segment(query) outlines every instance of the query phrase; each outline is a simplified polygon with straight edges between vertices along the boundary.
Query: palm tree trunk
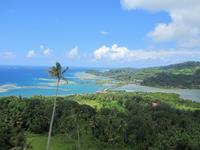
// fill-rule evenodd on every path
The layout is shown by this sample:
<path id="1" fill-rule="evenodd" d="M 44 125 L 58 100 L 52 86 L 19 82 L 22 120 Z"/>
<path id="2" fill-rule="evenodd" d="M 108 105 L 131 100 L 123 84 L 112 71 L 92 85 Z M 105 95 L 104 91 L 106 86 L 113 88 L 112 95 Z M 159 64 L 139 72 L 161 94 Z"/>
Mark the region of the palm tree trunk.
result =
<path id="1" fill-rule="evenodd" d="M 77 142 L 78 148 L 78 150 L 80 150 L 80 140 L 79 129 L 79 125 L 77 121 L 77 134 L 78 138 L 77 136 L 78 140 Z"/>
<path id="2" fill-rule="evenodd" d="M 51 119 L 50 125 L 49 129 L 48 138 L 46 149 L 47 150 L 49 150 L 51 138 L 52 130 L 54 119 L 56 108 L 56 100 L 58 95 L 59 83 L 60 82 L 58 79 L 57 83 L 56 94 L 54 101 L 52 114 Z"/>

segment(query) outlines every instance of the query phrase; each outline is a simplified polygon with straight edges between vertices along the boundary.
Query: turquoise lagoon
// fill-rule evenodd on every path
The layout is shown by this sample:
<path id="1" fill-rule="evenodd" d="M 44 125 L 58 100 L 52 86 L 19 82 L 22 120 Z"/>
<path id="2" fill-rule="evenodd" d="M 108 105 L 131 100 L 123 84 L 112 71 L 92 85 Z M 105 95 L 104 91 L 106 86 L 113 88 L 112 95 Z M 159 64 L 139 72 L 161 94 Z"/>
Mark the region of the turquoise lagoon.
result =
<path id="1" fill-rule="evenodd" d="M 55 94 L 56 83 L 56 79 L 53 79 L 49 77 L 48 73 L 49 67 L 32 67 L 10 66 L 1 66 L 0 69 L 0 96 L 12 96 L 10 95 L 19 96 L 26 96 L 41 95 L 50 96 Z M 87 75 L 83 73 L 90 68 L 86 68 L 70 67 L 69 71 L 63 76 L 68 79 L 69 83 L 67 85 L 65 81 L 62 81 L 60 87 L 59 91 L 59 95 L 79 94 L 90 93 L 94 93 L 97 91 L 107 88 L 108 87 L 104 85 L 96 84 L 96 82 L 97 78 L 92 77 L 86 78 Z"/>

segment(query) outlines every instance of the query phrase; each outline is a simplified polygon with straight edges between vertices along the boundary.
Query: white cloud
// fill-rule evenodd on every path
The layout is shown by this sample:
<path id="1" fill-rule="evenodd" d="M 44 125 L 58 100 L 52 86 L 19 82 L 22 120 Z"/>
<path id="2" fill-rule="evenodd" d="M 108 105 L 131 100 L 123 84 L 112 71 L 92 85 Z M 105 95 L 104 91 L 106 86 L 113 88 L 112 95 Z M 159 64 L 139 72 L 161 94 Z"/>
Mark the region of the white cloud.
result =
<path id="1" fill-rule="evenodd" d="M 47 48 L 43 50 L 43 54 L 46 56 L 50 55 L 52 51 L 50 48 Z"/>
<path id="2" fill-rule="evenodd" d="M 102 47 L 94 51 L 95 60 L 96 59 L 100 59 L 106 56 L 107 53 L 109 53 L 110 49 L 109 47 L 103 46 Z"/>
<path id="3" fill-rule="evenodd" d="M 26 57 L 31 58 L 35 56 L 36 54 L 35 50 L 29 50 L 26 56 Z"/>
<path id="4" fill-rule="evenodd" d="M 124 47 L 120 47 L 115 44 L 111 47 L 103 46 L 98 49 L 94 51 L 94 58 L 97 60 L 119 61 L 128 62 L 138 60 L 149 60 L 164 59 L 168 59 L 172 57 L 188 57 L 186 58 L 200 57 L 200 51 L 196 50 L 184 50 L 186 49 L 180 50 L 171 49 L 163 50 L 129 50 L 128 48 Z"/>
<path id="5" fill-rule="evenodd" d="M 200 7 L 200 1 L 198 0 L 146 0 L 121 0 L 121 3 L 124 8 L 129 9 L 141 9 L 149 11 L 165 11 L 169 14 L 171 18 L 171 22 L 169 23 L 158 23 L 153 31 L 149 32 L 148 36 L 152 38 L 153 38 L 154 41 L 159 42 L 171 41 L 175 41 L 179 44 L 187 46 L 191 46 L 191 42 L 193 47 L 198 46 L 199 46 L 200 42 L 197 43 L 192 41 L 199 41 L 200 33 L 200 21 L 199 17 Z"/>
<path id="6" fill-rule="evenodd" d="M 44 49 L 44 45 L 40 45 L 40 49 Z"/>
<path id="7" fill-rule="evenodd" d="M 79 57 L 78 49 L 77 45 L 76 47 L 72 48 L 68 53 L 67 55 L 71 58 L 75 58 Z"/>
<path id="8" fill-rule="evenodd" d="M 7 60 L 11 60 L 15 58 L 16 58 L 16 54 L 12 52 L 8 51 L 0 53 L 1 58 Z"/>
<path id="9" fill-rule="evenodd" d="M 110 33 L 106 31 L 101 31 L 100 34 L 103 35 L 108 35 Z"/>
<path id="10" fill-rule="evenodd" d="M 119 47 L 115 44 L 111 47 L 103 46 L 98 49 L 95 51 L 94 52 L 95 59 L 97 59 L 108 58 L 112 60 L 121 59 L 125 57 L 126 57 L 127 53 L 128 55 L 129 50 L 125 47 Z"/>

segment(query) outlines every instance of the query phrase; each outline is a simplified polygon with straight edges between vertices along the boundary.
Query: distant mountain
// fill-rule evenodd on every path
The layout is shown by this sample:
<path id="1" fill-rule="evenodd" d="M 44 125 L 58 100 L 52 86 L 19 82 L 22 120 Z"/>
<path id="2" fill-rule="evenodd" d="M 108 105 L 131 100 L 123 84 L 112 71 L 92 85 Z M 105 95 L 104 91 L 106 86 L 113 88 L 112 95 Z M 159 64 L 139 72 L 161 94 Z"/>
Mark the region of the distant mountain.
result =
<path id="1" fill-rule="evenodd" d="M 177 69 L 192 68 L 199 67 L 200 66 L 200 62 L 196 61 L 190 61 L 186 62 L 177 64 L 167 65 L 169 66 L 165 66 L 162 68 L 169 69 Z"/>

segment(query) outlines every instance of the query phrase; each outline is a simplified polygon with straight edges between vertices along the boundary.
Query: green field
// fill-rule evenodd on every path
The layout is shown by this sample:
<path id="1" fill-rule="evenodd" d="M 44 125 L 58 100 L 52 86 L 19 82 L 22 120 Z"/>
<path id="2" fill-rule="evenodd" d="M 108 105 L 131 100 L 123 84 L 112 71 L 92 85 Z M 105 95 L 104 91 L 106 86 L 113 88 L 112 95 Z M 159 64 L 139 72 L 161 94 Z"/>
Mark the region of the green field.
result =
<path id="1" fill-rule="evenodd" d="M 44 150 L 46 148 L 47 140 L 47 135 L 33 134 L 28 134 L 27 137 L 27 144 L 29 144 L 30 148 L 27 148 L 27 150 Z M 65 139 L 65 137 L 61 135 L 57 135 L 52 137 L 51 149 L 54 150 L 63 150 L 69 148 L 70 148 L 70 143 L 66 143 L 64 139 Z"/>
<path id="2" fill-rule="evenodd" d="M 52 135 L 51 146 L 51 150 L 76 150 L 77 148 L 77 140 L 75 139 L 69 138 L 67 135 L 57 134 L 53 136 Z M 29 134 L 31 133 L 27 134 L 27 142 L 28 146 L 27 150 L 43 150 L 46 148 L 47 140 L 47 135 L 35 134 Z M 86 135 L 82 136 L 81 135 L 80 142 L 80 146 L 82 150 L 96 150 L 96 149 L 94 145 L 98 145 L 98 142 L 93 139 L 93 138 Z"/>

